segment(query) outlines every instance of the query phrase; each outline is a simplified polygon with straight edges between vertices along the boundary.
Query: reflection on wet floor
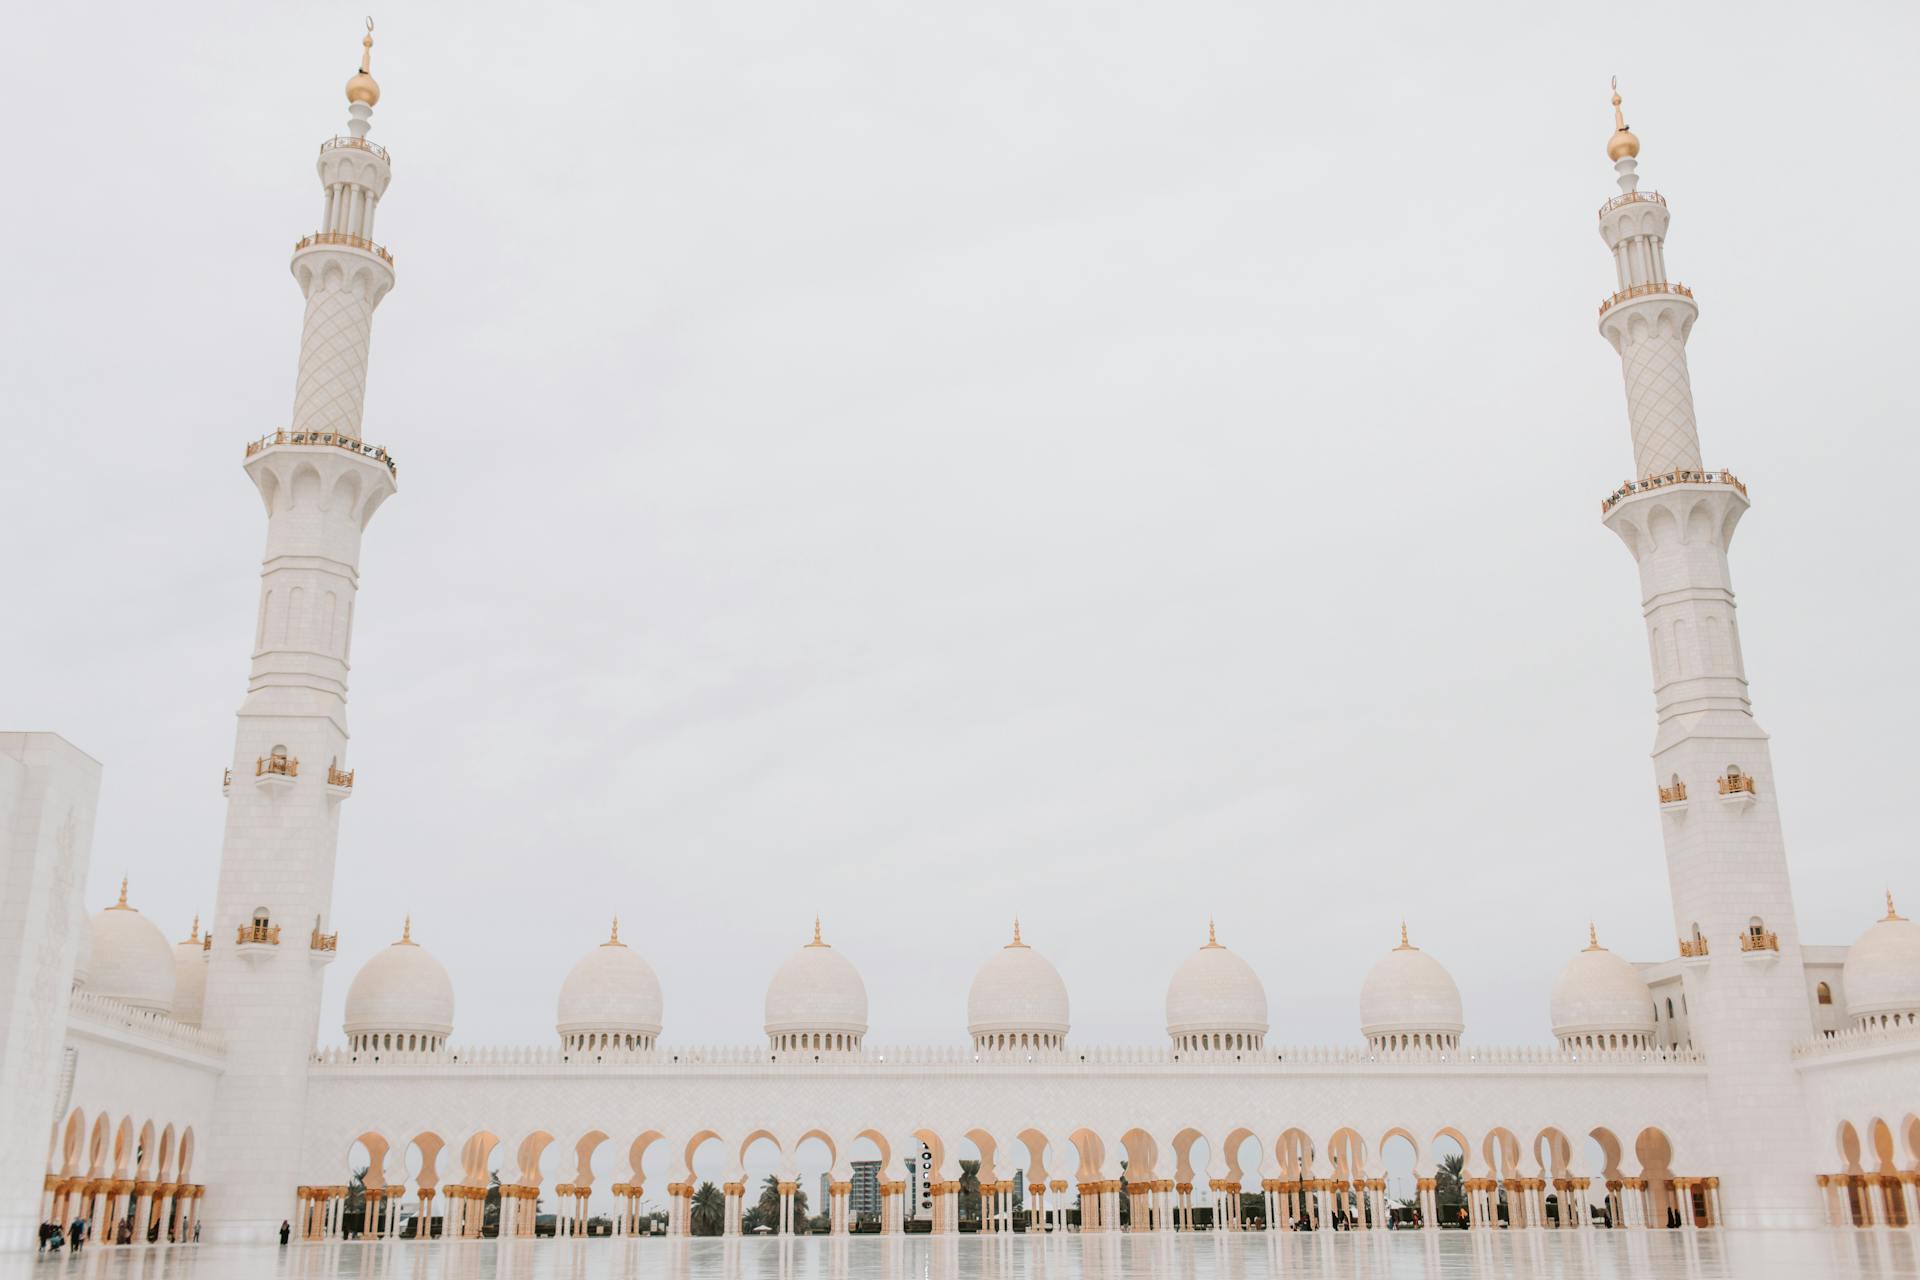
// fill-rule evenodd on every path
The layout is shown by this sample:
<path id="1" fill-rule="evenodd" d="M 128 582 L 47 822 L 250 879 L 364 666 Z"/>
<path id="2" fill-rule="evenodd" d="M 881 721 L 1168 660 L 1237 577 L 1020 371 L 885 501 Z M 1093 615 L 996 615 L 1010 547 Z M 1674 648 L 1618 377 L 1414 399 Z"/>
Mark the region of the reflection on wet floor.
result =
<path id="1" fill-rule="evenodd" d="M 1585 1231 L 1092 1235 L 965 1237 L 530 1240 L 342 1242 L 290 1246 L 177 1246 L 86 1249 L 77 1257 L 0 1256 L 0 1276 L 118 1280 L 732 1280 L 1141 1280 L 1256 1280 L 1271 1276 L 1373 1280 L 1538 1277 L 1542 1280 L 1766 1280 L 1771 1277 L 1920 1277 L 1920 1231 L 1879 1229 L 1806 1232 Z"/>

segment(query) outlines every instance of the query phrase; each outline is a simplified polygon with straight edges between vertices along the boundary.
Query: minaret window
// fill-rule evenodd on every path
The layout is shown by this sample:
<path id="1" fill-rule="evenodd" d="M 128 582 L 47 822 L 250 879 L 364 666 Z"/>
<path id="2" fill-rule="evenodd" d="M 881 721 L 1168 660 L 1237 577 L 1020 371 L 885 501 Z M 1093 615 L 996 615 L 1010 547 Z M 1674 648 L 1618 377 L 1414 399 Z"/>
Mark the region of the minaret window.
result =
<path id="1" fill-rule="evenodd" d="M 1816 1000 L 1819 1005 L 1828 1006 L 1833 1003 L 1832 991 L 1828 983 L 1823 981 L 1818 984 L 1816 990 Z"/>

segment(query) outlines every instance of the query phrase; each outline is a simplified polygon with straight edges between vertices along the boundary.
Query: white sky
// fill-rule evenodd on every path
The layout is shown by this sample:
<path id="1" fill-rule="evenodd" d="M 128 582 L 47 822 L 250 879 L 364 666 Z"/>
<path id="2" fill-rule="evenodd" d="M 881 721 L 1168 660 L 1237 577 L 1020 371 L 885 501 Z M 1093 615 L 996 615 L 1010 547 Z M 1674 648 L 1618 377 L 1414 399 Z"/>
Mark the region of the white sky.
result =
<path id="1" fill-rule="evenodd" d="M 1549 984 L 1594 917 L 1605 944 L 1644 960 L 1674 947 L 1650 766 L 1651 697 L 1634 570 L 1596 508 L 1631 468 L 1618 364 L 1592 323 L 1613 276 L 1592 215 L 1609 194 L 1607 76 L 1620 74 L 1647 184 L 1673 201 L 1669 265 L 1703 305 L 1690 349 L 1706 456 L 1753 487 L 1733 557 L 1756 713 L 1771 732 L 1805 938 L 1845 944 L 1877 916 L 1883 885 L 1920 902 L 1909 837 L 1915 565 L 1905 479 L 1914 469 L 1912 122 L 1920 113 L 1914 6 L 1305 7 L 1186 5 L 397 5 L 378 14 L 376 137 L 396 155 L 379 229 L 400 270 L 376 323 L 366 434 L 398 454 L 402 487 L 366 538 L 351 704 L 357 786 L 344 820 L 322 1041 L 335 1042 L 347 980 L 409 912 L 458 989 L 457 1041 L 550 1044 L 558 983 L 614 913 L 663 978 L 670 1042 L 758 1041 L 764 983 L 820 913 L 869 986 L 874 1044 L 961 1041 L 967 983 L 1015 915 L 1070 985 L 1077 1041 L 1159 1043 L 1165 982 L 1214 917 L 1268 984 L 1276 1043 L 1356 1041 L 1358 985 L 1402 916 L 1462 987 L 1472 1040 L 1545 1041 Z M 171 937 L 212 905 L 233 714 L 243 692 L 265 520 L 240 466 L 243 441 L 286 422 L 302 308 L 285 259 L 320 214 L 312 150 L 341 126 L 362 14 L 335 5 L 30 6 L 10 16 L 14 180 L 0 217 L 11 250 L 0 399 L 10 420 L 0 527 L 8 544 L 5 722 L 60 732 L 106 763 L 89 901 L 105 906 L 120 875 Z"/>

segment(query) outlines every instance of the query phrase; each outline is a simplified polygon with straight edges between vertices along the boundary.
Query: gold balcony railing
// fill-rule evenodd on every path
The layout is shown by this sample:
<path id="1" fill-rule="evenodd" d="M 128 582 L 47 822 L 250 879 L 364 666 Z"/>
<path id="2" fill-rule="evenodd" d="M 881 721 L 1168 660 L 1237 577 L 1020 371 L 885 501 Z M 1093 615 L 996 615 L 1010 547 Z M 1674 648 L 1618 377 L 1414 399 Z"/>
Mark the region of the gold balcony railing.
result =
<path id="1" fill-rule="evenodd" d="M 319 245 L 334 245 L 356 248 L 373 253 L 390 267 L 394 265 L 394 258 L 385 247 L 369 239 L 341 232 L 318 232 L 303 238 L 293 247 L 295 252 Z"/>
<path id="2" fill-rule="evenodd" d="M 366 151 L 390 162 L 389 154 L 383 147 L 366 139 L 349 136 L 337 136 L 321 144 L 319 150 L 323 154 L 333 149 L 348 148 Z"/>
<path id="3" fill-rule="evenodd" d="M 311 934 L 310 949 L 317 952 L 333 952 L 337 951 L 338 932 L 325 934 L 316 929 Z"/>
<path id="4" fill-rule="evenodd" d="M 1598 216 L 1603 217 L 1616 209 L 1632 203 L 1648 202 L 1666 207 L 1667 202 L 1657 191 L 1635 191 L 1624 193 L 1611 199 L 1600 207 Z"/>
<path id="5" fill-rule="evenodd" d="M 279 945 L 281 928 L 277 926 L 262 924 L 239 925 L 237 932 L 237 944 L 242 945 Z"/>
<path id="6" fill-rule="evenodd" d="M 323 446 L 337 447 L 385 463 L 390 473 L 397 476 L 397 467 L 391 454 L 385 449 L 344 433 L 306 430 L 278 430 L 246 445 L 245 456 L 250 457 L 266 448 L 278 445 Z"/>
<path id="7" fill-rule="evenodd" d="M 256 777 L 279 776 L 293 778 L 298 776 L 299 764 L 297 758 L 291 758 L 284 755 L 276 755 L 257 757 Z"/>
<path id="8" fill-rule="evenodd" d="M 230 767 L 223 769 L 223 788 L 227 788 L 231 786 L 232 780 L 232 772 Z"/>
<path id="9" fill-rule="evenodd" d="M 1645 284 L 1632 286 L 1616 293 L 1599 304 L 1598 313 L 1603 315 L 1613 306 L 1630 299 L 1638 297 L 1659 294 L 1670 294 L 1693 298 L 1693 291 L 1683 284 L 1676 282 L 1654 282 Z"/>
<path id="10" fill-rule="evenodd" d="M 1755 780 L 1752 775 L 1738 774 L 1729 774 L 1718 778 L 1718 788 L 1720 796 L 1727 796 L 1743 793 L 1757 795 Z"/>
<path id="11" fill-rule="evenodd" d="M 1679 950 L 1681 958 L 1703 958 L 1707 956 L 1709 951 L 1706 939 L 1702 937 L 1696 937 L 1692 939 L 1679 939 Z"/>
<path id="12" fill-rule="evenodd" d="M 1719 484 L 1731 486 L 1744 497 L 1748 495 L 1747 486 L 1725 468 L 1717 471 L 1676 469 L 1625 482 L 1622 486 L 1602 500 L 1601 508 L 1603 515 L 1631 495 L 1675 485 L 1688 484 Z"/>
<path id="13" fill-rule="evenodd" d="M 354 771 L 350 770 L 344 771 L 329 765 L 327 777 L 327 782 L 329 786 L 351 789 L 354 781 Z"/>
<path id="14" fill-rule="evenodd" d="M 1672 786 L 1662 786 L 1658 788 L 1660 804 L 1667 804 L 1687 801 L 1687 790 L 1683 781 L 1676 781 Z"/>
<path id="15" fill-rule="evenodd" d="M 1739 936 L 1741 952 L 1748 953 L 1767 951 L 1779 952 L 1777 933 L 1749 930 L 1742 932 Z"/>

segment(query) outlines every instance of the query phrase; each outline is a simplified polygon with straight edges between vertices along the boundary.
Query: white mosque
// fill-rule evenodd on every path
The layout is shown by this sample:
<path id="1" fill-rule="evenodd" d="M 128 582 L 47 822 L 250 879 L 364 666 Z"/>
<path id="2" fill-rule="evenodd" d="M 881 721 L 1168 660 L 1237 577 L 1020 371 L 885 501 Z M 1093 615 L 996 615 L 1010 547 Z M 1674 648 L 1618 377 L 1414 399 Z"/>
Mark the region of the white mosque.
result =
<path id="1" fill-rule="evenodd" d="M 1607 150 L 1619 187 L 1597 215 L 1616 274 L 1597 326 L 1623 363 L 1635 475 L 1602 500 L 1600 516 L 1637 562 L 1658 709 L 1649 802 L 1665 838 L 1677 956 L 1635 964 L 1589 935 L 1564 962 L 1546 1010 L 1552 1039 L 1521 1048 L 1477 1045 L 1446 967 L 1403 932 L 1364 978 L 1354 1041 L 1324 1048 L 1274 1045 L 1261 976 L 1212 935 L 1169 978 L 1163 1042 L 1122 1048 L 1077 1044 L 1061 975 L 1014 923 L 1009 940 L 980 938 L 983 959 L 952 1045 L 876 1048 L 860 971 L 819 924 L 767 984 L 763 1044 L 675 1047 L 655 971 L 617 929 L 558 980 L 554 1039 L 540 1047 L 474 1047 L 457 1039 L 455 983 L 412 920 L 352 978 L 336 1047 L 319 1045 L 338 832 L 354 786 L 345 711 L 362 533 L 398 486 L 394 458 L 361 434 L 372 315 L 395 281 L 395 259 L 373 238 L 392 160 L 368 135 L 379 93 L 367 56 L 347 85 L 348 131 L 318 147 L 322 216 L 291 256 L 305 308 L 290 426 L 244 446 L 244 466 L 268 513 L 252 668 L 224 783 L 227 813 L 214 917 L 179 941 L 138 910 L 137 884 L 89 919 L 82 903 L 100 767 L 54 734 L 0 734 L 0 918 L 0 1242 L 21 1247 L 42 1221 L 87 1218 L 103 1240 L 268 1240 L 289 1219 L 296 1236 L 531 1234 L 543 1200 L 567 1235 L 605 1219 L 617 1235 L 643 1229 L 642 1203 L 666 1205 L 670 1235 L 694 1230 L 695 1159 L 728 1164 L 722 1232 L 742 1231 L 748 1148 L 771 1142 L 790 1217 L 802 1142 L 827 1150 L 830 1230 L 961 1230 L 960 1157 L 979 1157 L 977 1231 L 1175 1231 L 1342 1217 L 1367 1230 L 1388 1222 L 1385 1150 L 1411 1150 L 1421 1225 L 1439 1224 L 1439 1162 L 1458 1154 L 1469 1227 L 1563 1230 L 1920 1224 L 1920 929 L 1892 905 L 1847 948 L 1804 945 L 1798 933 L 1767 738 L 1751 716 L 1727 554 L 1750 495 L 1733 474 L 1702 464 L 1685 350 L 1699 307 L 1665 264 L 1668 201 L 1638 184 L 1638 141 L 1618 112 Z M 878 1154 L 878 1211 L 852 1211 L 853 1161 Z"/>

